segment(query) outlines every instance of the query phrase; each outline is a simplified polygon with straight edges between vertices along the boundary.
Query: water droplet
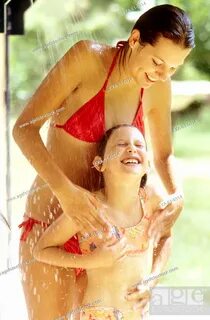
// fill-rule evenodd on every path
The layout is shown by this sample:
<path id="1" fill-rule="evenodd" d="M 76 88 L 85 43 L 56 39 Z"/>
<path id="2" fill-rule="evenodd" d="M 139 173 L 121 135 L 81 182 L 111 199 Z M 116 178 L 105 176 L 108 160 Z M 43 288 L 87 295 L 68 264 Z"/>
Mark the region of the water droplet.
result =
<path id="1" fill-rule="evenodd" d="M 33 204 L 36 204 L 36 195 L 34 195 L 33 198 Z"/>
<path id="2" fill-rule="evenodd" d="M 50 210 L 49 217 L 49 219 L 53 219 L 53 214 Z"/>
<path id="3" fill-rule="evenodd" d="M 22 280 L 23 282 L 26 281 L 26 272 L 23 272 L 22 275 Z"/>

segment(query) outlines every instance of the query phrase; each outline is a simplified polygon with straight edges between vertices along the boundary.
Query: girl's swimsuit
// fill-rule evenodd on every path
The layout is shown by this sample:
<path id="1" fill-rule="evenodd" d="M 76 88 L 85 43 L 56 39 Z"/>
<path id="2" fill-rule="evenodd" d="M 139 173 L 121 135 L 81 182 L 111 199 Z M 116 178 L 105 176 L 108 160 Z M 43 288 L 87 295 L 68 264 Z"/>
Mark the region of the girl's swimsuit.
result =
<path id="1" fill-rule="evenodd" d="M 80 312 L 80 320 L 119 320 L 123 320 L 123 316 L 121 312 L 118 310 L 112 307 L 89 307 L 82 310 Z"/>
<path id="2" fill-rule="evenodd" d="M 108 81 L 111 74 L 115 66 L 117 57 L 121 49 L 124 45 L 126 41 L 121 41 L 117 43 L 117 48 L 119 49 L 115 55 L 112 62 L 106 79 L 101 89 L 98 93 L 82 106 L 62 125 L 55 124 L 54 127 L 63 129 L 69 134 L 80 140 L 88 142 L 99 142 L 105 133 L 105 120 L 104 107 L 105 93 Z M 25 229 L 21 237 L 21 241 L 25 241 L 29 233 L 32 229 L 35 224 L 39 224 L 46 228 L 49 226 L 48 224 L 38 220 L 28 217 L 28 219 L 19 225 L 19 228 L 24 227 Z M 144 89 L 142 87 L 140 90 L 140 99 L 136 114 L 132 124 L 135 126 L 144 134 L 143 110 L 142 107 L 142 98 Z M 65 243 L 64 246 L 65 250 L 71 253 L 81 254 L 77 236 L 74 236 Z M 79 275 L 82 269 L 77 269 L 75 274 Z"/>
<path id="3" fill-rule="evenodd" d="M 108 72 L 108 74 L 102 87 L 99 92 L 82 106 L 62 125 L 58 124 L 53 124 L 54 127 L 63 129 L 69 134 L 80 140 L 88 142 L 99 142 L 105 134 L 105 94 L 108 81 L 111 74 L 115 66 L 118 54 L 123 47 L 126 41 L 119 41 L 117 45 L 118 50 L 114 57 Z M 140 97 L 138 106 L 132 125 L 136 126 L 144 135 L 143 109 L 142 106 L 142 98 L 144 89 L 142 87 L 140 90 Z M 129 79 L 124 79 L 122 83 L 126 83 Z M 121 85 L 121 82 L 115 86 Z"/>
<path id="4" fill-rule="evenodd" d="M 111 233 L 114 238 L 120 239 L 123 235 L 127 238 L 128 250 L 126 253 L 127 256 L 137 256 L 143 253 L 148 249 L 149 245 L 149 239 L 147 234 L 147 230 L 149 223 L 150 217 L 146 216 L 144 210 L 144 206 L 141 199 L 141 204 L 143 212 L 143 216 L 137 225 L 129 227 L 120 227 L 116 226 L 110 221 L 112 225 Z M 86 232 L 79 232 L 78 235 L 79 246 L 81 250 L 82 254 L 88 254 L 92 252 L 104 242 L 106 238 L 106 236 L 102 229 L 88 233 Z"/>
<path id="5" fill-rule="evenodd" d="M 118 227 L 112 224 L 112 235 L 119 239 L 123 234 L 126 238 L 128 247 L 128 251 L 126 253 L 127 256 L 138 256 L 147 252 L 151 248 L 152 240 L 149 239 L 147 232 L 151 215 L 146 217 L 143 201 L 141 199 L 141 205 L 143 213 L 143 216 L 137 225 L 130 227 L 122 228 L 124 227 Z M 111 306 L 92 306 L 91 307 L 85 308 L 81 307 L 80 314 L 80 320 L 124 320 L 123 312 Z M 103 237 L 104 231 L 99 230 L 89 233 L 78 233 L 78 238 L 82 254 L 88 254 L 92 252 L 106 240 L 106 236 Z M 125 311 L 126 319 L 130 318 L 129 317 L 128 311 Z M 70 319 L 74 320 L 73 315 Z M 99 234 L 101 234 L 101 238 L 99 238 Z"/>

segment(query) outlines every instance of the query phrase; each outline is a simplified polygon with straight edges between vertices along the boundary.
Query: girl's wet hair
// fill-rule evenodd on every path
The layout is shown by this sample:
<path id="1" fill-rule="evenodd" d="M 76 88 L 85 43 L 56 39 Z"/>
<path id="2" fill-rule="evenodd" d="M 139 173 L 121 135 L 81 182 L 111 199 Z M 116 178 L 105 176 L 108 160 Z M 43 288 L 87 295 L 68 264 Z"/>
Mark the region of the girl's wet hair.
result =
<path id="1" fill-rule="evenodd" d="M 194 32 L 191 21 L 187 14 L 182 9 L 169 4 L 165 4 L 153 7 L 141 15 L 139 19 L 136 22 L 132 30 L 136 29 L 140 31 L 140 44 L 143 46 L 147 44 L 154 46 L 157 42 L 161 36 L 168 39 L 172 40 L 175 44 L 179 45 L 184 48 L 195 48 L 194 36 Z M 120 52 L 120 62 L 122 57 L 122 65 L 126 64 L 125 63 L 125 56 L 129 49 L 129 45 L 127 40 L 127 42 Z"/>
<path id="2" fill-rule="evenodd" d="M 121 124 L 113 127 L 106 131 L 106 132 L 103 137 L 98 146 L 98 150 L 97 154 L 103 159 L 104 159 L 104 155 L 107 143 L 113 132 L 119 128 L 124 127 L 126 127 L 137 128 L 132 125 L 125 124 Z M 147 180 L 147 174 L 143 175 L 140 183 L 140 187 L 143 188 L 145 187 Z M 103 183 L 104 185 L 104 180 Z"/>

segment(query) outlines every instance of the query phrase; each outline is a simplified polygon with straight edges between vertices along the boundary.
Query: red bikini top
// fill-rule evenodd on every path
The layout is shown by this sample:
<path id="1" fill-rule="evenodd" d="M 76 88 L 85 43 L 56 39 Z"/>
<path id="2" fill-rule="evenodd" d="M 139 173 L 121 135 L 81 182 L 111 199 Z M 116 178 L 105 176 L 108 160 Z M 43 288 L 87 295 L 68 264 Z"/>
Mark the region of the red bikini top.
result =
<path id="1" fill-rule="evenodd" d="M 114 57 L 112 62 L 106 79 L 102 87 L 99 92 L 76 111 L 63 125 L 55 124 L 54 127 L 61 128 L 65 130 L 69 134 L 80 140 L 88 142 L 99 142 L 105 134 L 105 112 L 104 108 L 105 94 L 106 89 L 109 78 L 114 68 L 118 54 L 120 50 L 118 50 Z M 142 104 L 143 88 L 141 88 L 140 93 L 140 99 L 136 114 L 133 121 L 132 125 L 136 126 L 144 135 L 143 111 L 142 108 Z M 121 49 L 124 45 L 125 41 L 121 41 L 117 43 L 117 48 Z"/>

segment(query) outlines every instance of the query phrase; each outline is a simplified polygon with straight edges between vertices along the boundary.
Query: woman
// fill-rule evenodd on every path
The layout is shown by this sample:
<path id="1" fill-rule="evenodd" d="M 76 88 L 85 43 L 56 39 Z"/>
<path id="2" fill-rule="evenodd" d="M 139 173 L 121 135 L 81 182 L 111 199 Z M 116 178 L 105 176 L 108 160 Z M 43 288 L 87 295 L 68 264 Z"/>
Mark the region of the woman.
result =
<path id="1" fill-rule="evenodd" d="M 189 54 L 194 45 L 194 37 L 190 20 L 182 10 L 170 5 L 161 5 L 153 8 L 144 13 L 135 24 L 127 42 L 122 42 L 115 48 L 89 41 L 80 41 L 73 46 L 47 75 L 19 117 L 13 130 L 13 136 L 23 153 L 38 173 L 31 189 L 40 187 L 38 191 L 28 196 L 25 213 L 24 227 L 20 245 L 20 261 L 31 259 L 34 246 L 46 226 L 51 223 L 64 211 L 72 217 L 74 221 L 82 225 L 89 224 L 99 227 L 106 225 L 106 219 L 100 216 L 101 212 L 106 212 L 107 208 L 98 200 L 94 199 L 90 192 L 82 193 L 80 186 L 88 190 L 93 190 L 97 188 L 96 172 L 91 169 L 90 163 L 96 152 L 97 143 L 109 128 L 122 123 L 133 124 L 143 131 L 144 125 L 143 113 L 148 122 L 153 149 L 155 166 L 169 194 L 181 191 L 174 171 L 171 136 L 171 123 L 170 108 L 171 104 L 170 77 Z M 70 309 L 73 299 L 69 292 L 75 292 L 75 276 L 73 270 L 65 270 L 40 263 L 35 263 L 22 268 L 23 284 L 28 309 L 29 319 L 50 320 L 62 315 Z M 180 213 L 183 204 L 181 200 L 171 203 L 165 211 L 152 219 L 150 231 L 157 239 L 170 229 Z M 62 112 L 53 113 L 50 121 L 57 124 L 49 129 L 46 148 L 40 137 L 39 130 L 52 112 L 62 108 Z M 65 244 L 66 250 L 79 250 L 77 243 L 70 241 Z M 41 188 L 46 182 L 49 187 Z M 49 310 L 47 314 L 43 315 L 45 309 Z M 114 88 L 106 91 L 106 90 L 115 84 Z M 128 78 L 133 80 L 124 82 Z M 54 279 L 59 277 L 59 282 Z"/>
<path id="2" fill-rule="evenodd" d="M 150 218 L 159 205 L 161 199 L 150 186 L 146 185 L 148 165 L 146 146 L 143 136 L 136 127 L 125 125 L 120 125 L 109 129 L 99 146 L 99 156 L 95 157 L 95 168 L 103 173 L 104 187 L 95 194 L 111 207 L 108 214 L 109 221 L 113 230 L 113 237 L 108 238 L 101 228 L 87 235 L 84 229 L 66 216 L 64 212 L 44 233 L 37 243 L 33 253 L 35 258 L 42 262 L 66 268 L 86 268 L 88 277 L 88 286 L 81 306 L 68 314 L 68 320 L 70 314 L 74 317 L 79 310 L 81 320 L 98 319 L 115 319 L 134 320 L 141 319 L 142 309 L 148 301 L 145 297 L 138 305 L 139 309 L 133 310 L 134 305 L 124 297 L 128 295 L 128 288 L 149 276 L 151 272 L 158 272 L 162 271 L 169 257 L 172 238 L 170 234 L 161 239 L 159 247 L 154 256 L 154 239 L 148 236 L 146 231 L 148 227 Z M 65 243 L 69 238 L 78 235 L 82 255 L 67 253 L 59 247 Z M 96 306 L 90 306 L 94 301 L 98 301 Z M 145 199 L 141 198 L 141 191 L 145 195 Z M 114 154 L 119 156 L 109 157 Z M 65 320 L 65 315 L 61 318 Z"/>

